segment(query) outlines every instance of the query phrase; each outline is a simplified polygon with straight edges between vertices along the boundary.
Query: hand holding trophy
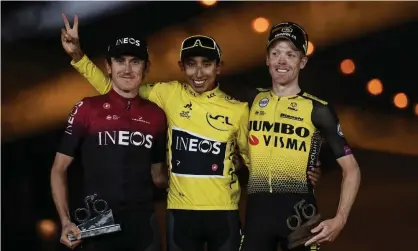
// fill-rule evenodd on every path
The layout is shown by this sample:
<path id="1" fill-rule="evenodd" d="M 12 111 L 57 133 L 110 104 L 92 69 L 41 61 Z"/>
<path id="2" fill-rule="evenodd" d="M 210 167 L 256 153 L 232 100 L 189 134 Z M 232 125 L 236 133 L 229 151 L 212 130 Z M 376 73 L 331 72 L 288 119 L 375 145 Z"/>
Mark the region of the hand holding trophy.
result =
<path id="1" fill-rule="evenodd" d="M 114 224 L 113 214 L 111 209 L 108 210 L 108 205 L 106 201 L 102 199 L 98 199 L 98 194 L 94 194 L 86 197 L 84 201 L 86 208 L 79 208 L 75 211 L 74 218 L 80 224 L 76 226 L 80 232 L 80 239 L 84 239 L 90 237 L 121 231 L 121 228 L 119 224 Z M 68 234 L 68 239 L 71 241 L 77 240 L 77 238 L 72 232 Z M 95 217 L 91 218 L 93 213 L 95 213 Z M 80 215 L 84 215 L 85 216 L 80 218 Z"/>
<path id="2" fill-rule="evenodd" d="M 287 225 L 289 229 L 293 231 L 287 238 L 288 242 L 288 248 L 291 249 L 304 245 L 308 240 L 312 238 L 315 234 L 310 231 L 317 226 L 321 221 L 321 215 L 317 213 L 316 207 L 312 204 L 306 204 L 306 200 L 302 200 L 294 205 L 295 214 L 288 217 L 286 221 L 287 221 Z"/>

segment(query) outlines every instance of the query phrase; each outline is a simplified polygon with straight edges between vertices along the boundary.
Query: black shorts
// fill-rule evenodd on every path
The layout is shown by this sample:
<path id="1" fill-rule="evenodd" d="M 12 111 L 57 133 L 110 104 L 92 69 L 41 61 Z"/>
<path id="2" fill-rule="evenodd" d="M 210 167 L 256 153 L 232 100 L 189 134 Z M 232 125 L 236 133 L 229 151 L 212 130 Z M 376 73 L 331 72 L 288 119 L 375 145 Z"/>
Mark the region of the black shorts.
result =
<path id="1" fill-rule="evenodd" d="M 238 251 L 241 238 L 240 220 L 238 210 L 212 210 L 208 211 L 198 210 L 168 210 L 167 215 L 167 251 L 204 251 L 204 244 L 207 243 L 207 251 Z"/>
<path id="2" fill-rule="evenodd" d="M 292 215 L 303 215 L 299 208 L 297 214 L 295 211 L 295 205 L 303 200 L 306 201 L 305 205 L 312 204 L 315 208 L 316 212 L 318 212 L 316 201 L 313 195 L 299 194 L 269 194 L 261 193 L 259 194 L 249 194 L 247 198 L 246 217 L 243 241 L 240 251 L 277 251 L 279 245 L 282 251 L 290 250 L 286 247 L 288 246 L 287 237 L 292 231 L 288 226 L 287 219 Z M 292 249 L 292 251 L 308 251 L 319 250 L 319 246 L 313 245 L 308 247 L 303 246 Z M 290 223 L 292 227 L 296 225 L 295 217 L 292 217 Z M 312 214 L 312 206 L 305 209 L 307 214 Z M 308 221 L 302 216 L 300 224 Z"/>
<path id="3" fill-rule="evenodd" d="M 90 238 L 84 240 L 80 246 L 80 250 L 93 251 L 162 251 L 161 236 L 158 226 L 157 219 L 154 210 L 154 206 L 151 202 L 147 205 L 136 206 L 132 208 L 120 210 L 112 210 L 116 224 L 120 224 L 122 230 L 120 232 L 112 233 Z"/>

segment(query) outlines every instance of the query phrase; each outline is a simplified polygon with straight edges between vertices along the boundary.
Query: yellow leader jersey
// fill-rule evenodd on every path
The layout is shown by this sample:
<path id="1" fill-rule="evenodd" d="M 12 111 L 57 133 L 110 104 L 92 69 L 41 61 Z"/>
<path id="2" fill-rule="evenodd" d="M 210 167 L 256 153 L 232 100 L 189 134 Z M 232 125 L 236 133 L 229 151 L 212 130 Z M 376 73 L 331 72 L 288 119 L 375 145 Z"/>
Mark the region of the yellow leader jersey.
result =
<path id="1" fill-rule="evenodd" d="M 248 116 L 249 110 L 247 102 L 240 102 L 225 94 L 219 88 L 200 94 L 196 93 L 188 84 L 184 84 L 177 81 L 164 83 L 146 84 L 140 86 L 140 96 L 153 102 L 163 109 L 166 114 L 168 122 L 168 139 L 167 146 L 168 150 L 169 172 L 168 209 L 201 210 L 237 210 L 240 196 L 240 187 L 231 158 L 235 154 L 237 144 L 240 153 L 247 165 L 249 161 L 247 156 L 248 146 Z M 94 63 L 84 56 L 78 63 L 71 63 L 101 94 L 107 93 L 111 88 L 111 82 Z"/>
<path id="2" fill-rule="evenodd" d="M 352 153 L 345 139 L 337 117 L 326 101 L 320 99 L 307 93 L 303 92 L 293 96 L 283 97 L 278 97 L 270 89 L 259 89 L 252 102 L 249 119 L 249 142 L 250 174 L 248 184 L 248 194 L 263 193 L 313 193 L 312 185 L 307 176 L 307 171 L 316 165 L 323 137 L 337 159 Z"/>

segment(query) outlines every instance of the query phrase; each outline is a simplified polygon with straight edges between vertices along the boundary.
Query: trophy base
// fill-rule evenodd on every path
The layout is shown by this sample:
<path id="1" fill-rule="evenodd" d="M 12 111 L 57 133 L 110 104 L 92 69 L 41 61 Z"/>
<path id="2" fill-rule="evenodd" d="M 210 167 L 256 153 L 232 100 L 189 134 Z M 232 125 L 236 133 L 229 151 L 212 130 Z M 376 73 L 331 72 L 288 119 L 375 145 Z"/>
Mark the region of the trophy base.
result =
<path id="1" fill-rule="evenodd" d="M 304 245 L 308 240 L 312 238 L 315 234 L 312 234 L 311 231 L 314 228 L 320 223 L 321 219 L 321 217 L 319 213 L 312 218 L 306 222 L 297 229 L 290 234 L 289 234 L 287 238 L 288 242 L 288 248 L 291 249 Z"/>
<path id="2" fill-rule="evenodd" d="M 81 239 L 85 239 L 87 238 L 101 235 L 121 231 L 121 228 L 119 224 L 115 224 L 113 225 L 105 226 L 97 228 L 86 230 L 79 231 L 81 232 Z M 74 241 L 78 239 L 73 235 L 69 233 L 68 237 L 70 241 Z"/>

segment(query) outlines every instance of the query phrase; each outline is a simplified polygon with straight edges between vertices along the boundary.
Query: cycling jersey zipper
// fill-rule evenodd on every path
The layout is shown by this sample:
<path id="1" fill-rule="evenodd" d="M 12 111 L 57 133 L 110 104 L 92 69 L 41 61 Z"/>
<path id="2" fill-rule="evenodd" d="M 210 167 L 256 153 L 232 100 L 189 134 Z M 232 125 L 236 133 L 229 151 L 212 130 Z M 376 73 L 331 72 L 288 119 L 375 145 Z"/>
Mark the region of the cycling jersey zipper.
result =
<path id="1" fill-rule="evenodd" d="M 129 110 L 131 106 L 131 102 L 132 101 L 128 100 L 126 110 Z"/>

